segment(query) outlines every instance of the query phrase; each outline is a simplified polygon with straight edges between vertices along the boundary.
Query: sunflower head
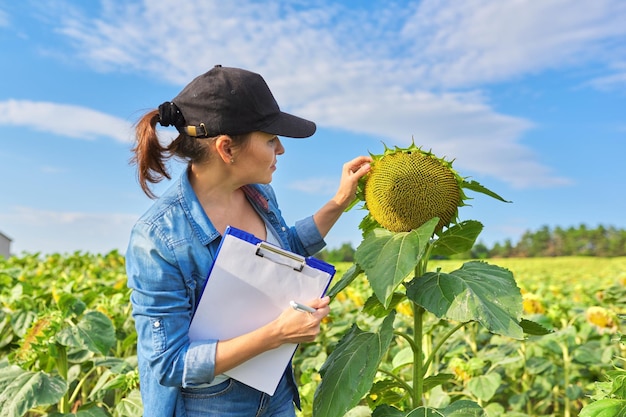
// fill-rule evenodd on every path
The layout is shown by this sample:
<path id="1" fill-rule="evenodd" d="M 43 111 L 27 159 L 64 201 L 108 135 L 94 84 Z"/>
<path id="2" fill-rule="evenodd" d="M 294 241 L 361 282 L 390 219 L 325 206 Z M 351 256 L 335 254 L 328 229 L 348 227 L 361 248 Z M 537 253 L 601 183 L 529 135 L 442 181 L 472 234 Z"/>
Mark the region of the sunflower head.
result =
<path id="1" fill-rule="evenodd" d="M 370 172 L 364 179 L 363 199 L 372 219 L 383 227 L 394 232 L 406 232 L 417 228 L 434 217 L 439 217 L 439 222 L 435 231 L 439 231 L 457 220 L 458 207 L 463 206 L 466 198 L 462 188 L 464 181 L 452 167 L 452 163 L 423 150 L 412 143 L 408 148 L 385 149 L 383 155 L 372 155 L 373 161 Z"/>
<path id="2" fill-rule="evenodd" d="M 588 322 L 602 329 L 610 329 L 616 327 L 615 323 L 614 316 L 611 311 L 610 311 L 605 308 L 597 306 L 592 306 L 587 309 L 586 314 L 586 318 Z"/>

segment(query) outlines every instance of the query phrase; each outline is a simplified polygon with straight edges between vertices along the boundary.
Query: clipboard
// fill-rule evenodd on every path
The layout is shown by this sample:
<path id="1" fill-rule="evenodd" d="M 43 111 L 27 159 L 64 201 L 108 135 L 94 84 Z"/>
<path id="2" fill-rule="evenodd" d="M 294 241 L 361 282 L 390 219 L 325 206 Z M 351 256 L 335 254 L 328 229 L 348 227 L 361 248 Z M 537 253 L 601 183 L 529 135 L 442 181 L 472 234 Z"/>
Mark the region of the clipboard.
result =
<path id="1" fill-rule="evenodd" d="M 304 257 L 266 242 L 247 232 L 228 226 L 225 232 L 189 328 L 190 341 L 229 339 L 252 331 L 270 322 L 279 316 L 283 310 L 290 307 L 290 300 L 305 302 L 324 295 L 335 273 L 334 266 L 313 257 Z M 228 371 L 226 375 L 256 389 L 273 395 L 284 372 L 298 345 L 294 344 L 285 344 L 277 348 L 263 353 Z"/>

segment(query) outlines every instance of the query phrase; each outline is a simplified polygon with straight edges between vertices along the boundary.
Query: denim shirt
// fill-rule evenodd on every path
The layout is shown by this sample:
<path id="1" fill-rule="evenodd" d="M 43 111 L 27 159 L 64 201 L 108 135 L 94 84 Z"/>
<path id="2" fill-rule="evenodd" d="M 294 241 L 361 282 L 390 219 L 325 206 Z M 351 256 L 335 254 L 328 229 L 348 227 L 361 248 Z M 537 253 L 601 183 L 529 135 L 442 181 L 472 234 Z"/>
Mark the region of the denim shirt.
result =
<path id="1" fill-rule="evenodd" d="M 213 380 L 217 339 L 190 343 L 188 336 L 189 325 L 203 289 L 221 238 L 199 202 L 185 172 L 153 205 L 138 221 L 132 230 L 126 256 L 126 265 L 134 318 L 138 336 L 137 351 L 144 416 L 157 417 L 185 416 L 180 394 L 180 389 L 206 384 Z M 292 227 L 287 226 L 279 210 L 274 192 L 270 185 L 253 184 L 243 187 L 247 198 L 269 228 L 274 231 L 283 247 L 304 256 L 312 255 L 324 247 L 325 243 L 311 216 L 299 221 Z M 288 372 L 294 385 L 292 372 Z M 293 401 L 299 402 L 296 394 Z"/>

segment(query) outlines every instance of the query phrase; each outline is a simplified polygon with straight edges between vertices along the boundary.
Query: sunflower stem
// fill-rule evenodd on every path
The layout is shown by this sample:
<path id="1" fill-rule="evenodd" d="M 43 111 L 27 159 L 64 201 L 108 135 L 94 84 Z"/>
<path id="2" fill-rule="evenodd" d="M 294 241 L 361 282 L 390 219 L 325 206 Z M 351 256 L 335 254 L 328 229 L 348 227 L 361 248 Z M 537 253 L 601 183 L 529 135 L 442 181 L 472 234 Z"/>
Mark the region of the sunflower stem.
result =
<path id="1" fill-rule="evenodd" d="M 426 371 L 425 367 L 425 363 L 423 331 L 423 325 L 425 309 L 414 302 L 412 302 L 414 322 L 413 345 L 414 364 L 413 371 L 413 407 L 416 408 L 423 405 L 424 385 L 424 379 Z M 425 273 L 432 246 L 432 243 L 429 242 L 426 246 L 424 253 L 417 263 L 414 272 L 415 278 L 419 278 Z"/>
<path id="2" fill-rule="evenodd" d="M 422 401 L 424 385 L 424 368 L 423 339 L 423 315 L 425 311 L 423 308 L 415 303 L 412 303 L 414 312 L 414 343 L 415 349 L 413 353 L 414 354 L 413 381 L 413 393 L 412 400 L 414 409 L 422 405 Z"/>

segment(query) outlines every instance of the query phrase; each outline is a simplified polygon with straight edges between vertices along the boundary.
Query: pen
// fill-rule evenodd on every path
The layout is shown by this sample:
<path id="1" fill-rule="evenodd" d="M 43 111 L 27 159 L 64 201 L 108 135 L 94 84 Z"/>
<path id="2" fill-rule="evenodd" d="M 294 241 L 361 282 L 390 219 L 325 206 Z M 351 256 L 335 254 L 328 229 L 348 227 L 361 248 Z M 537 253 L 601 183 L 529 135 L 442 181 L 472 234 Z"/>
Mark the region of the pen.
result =
<path id="1" fill-rule="evenodd" d="M 293 309 L 298 311 L 312 313 L 316 312 L 317 310 L 307 305 L 302 304 L 294 301 L 290 301 L 290 304 Z"/>

